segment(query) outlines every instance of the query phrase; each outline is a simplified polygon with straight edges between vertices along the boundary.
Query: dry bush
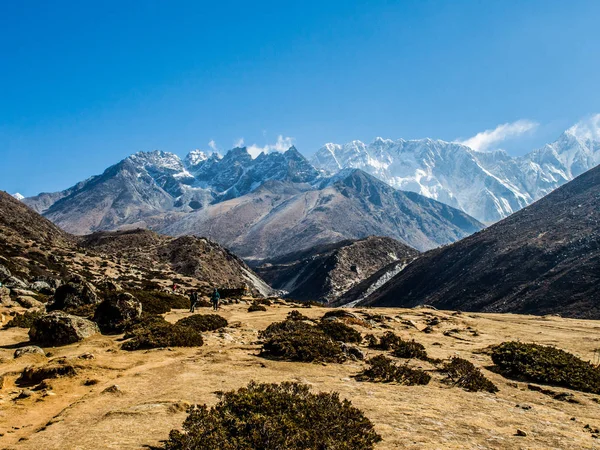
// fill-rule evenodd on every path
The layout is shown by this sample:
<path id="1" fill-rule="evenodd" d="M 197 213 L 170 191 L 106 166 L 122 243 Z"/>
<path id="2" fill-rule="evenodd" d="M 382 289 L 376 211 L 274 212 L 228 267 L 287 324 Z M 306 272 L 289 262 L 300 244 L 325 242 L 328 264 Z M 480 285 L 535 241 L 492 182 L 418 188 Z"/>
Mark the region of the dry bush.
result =
<path id="1" fill-rule="evenodd" d="M 347 400 L 340 401 L 338 393 L 326 393 L 312 394 L 306 385 L 286 382 L 279 384 L 258 384 L 251 382 L 247 387 L 221 394 L 219 403 L 210 409 L 205 405 L 191 408 L 183 426 L 183 432 L 172 430 L 165 446 L 165 450 L 189 450 L 194 449 L 217 450 L 248 450 L 252 449 L 273 450 L 370 450 L 382 439 L 374 430 L 373 424 Z"/>
<path id="2" fill-rule="evenodd" d="M 367 361 L 369 367 L 355 377 L 359 381 L 382 382 L 382 383 L 395 382 L 405 385 L 427 385 L 431 379 L 431 376 L 423 370 L 410 368 L 406 364 L 402 365 L 397 365 L 393 360 L 382 355 L 379 355 Z"/>
<path id="3" fill-rule="evenodd" d="M 204 315 L 197 314 L 181 319 L 175 323 L 178 324 L 176 325 L 192 328 L 195 330 L 200 332 L 213 331 L 227 326 L 228 324 L 227 320 L 221 316 L 217 314 L 208 314 Z"/>
<path id="4" fill-rule="evenodd" d="M 457 357 L 453 357 L 450 361 L 445 363 L 441 370 L 441 372 L 446 374 L 445 382 L 462 388 L 470 392 L 483 391 L 493 393 L 498 392 L 497 386 L 491 381 L 484 376 L 480 369 L 475 366 L 470 361 Z"/>

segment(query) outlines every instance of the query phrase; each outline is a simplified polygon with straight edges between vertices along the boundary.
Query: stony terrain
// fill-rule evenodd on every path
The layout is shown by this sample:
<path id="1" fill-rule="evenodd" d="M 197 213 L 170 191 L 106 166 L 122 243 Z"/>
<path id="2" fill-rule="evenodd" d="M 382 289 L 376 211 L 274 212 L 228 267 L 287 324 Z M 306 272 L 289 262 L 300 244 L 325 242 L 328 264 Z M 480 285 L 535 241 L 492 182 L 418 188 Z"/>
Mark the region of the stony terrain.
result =
<path id="1" fill-rule="evenodd" d="M 599 447 L 593 431 L 599 427 L 600 396 L 548 386 L 541 386 L 555 394 L 536 391 L 529 383 L 505 378 L 491 369 L 492 364 L 486 349 L 491 345 L 515 339 L 559 346 L 587 360 L 598 360 L 597 350 L 600 345 L 600 322 L 559 318 L 554 316 L 540 317 L 505 314 L 463 314 L 427 309 L 358 309 L 353 312 L 367 321 L 353 327 L 360 332 L 380 335 L 390 330 L 423 343 L 431 356 L 442 359 L 458 355 L 471 361 L 500 388 L 496 394 L 468 392 L 442 383 L 441 376 L 430 363 L 412 360 L 409 365 L 424 367 L 434 378 L 426 387 L 360 382 L 353 378 L 366 365 L 361 361 L 350 361 L 340 364 L 281 362 L 259 357 L 258 332 L 274 321 L 283 320 L 294 306 L 282 303 L 267 307 L 267 311 L 249 313 L 243 304 L 224 306 L 220 312 L 229 322 L 228 328 L 204 333 L 205 345 L 197 348 L 170 348 L 129 352 L 120 349 L 122 335 L 95 335 L 75 344 L 43 349 L 46 354 L 27 354 L 14 359 L 14 351 L 28 344 L 27 330 L 20 328 L 0 329 L 0 372 L 3 381 L 0 393 L 0 447 L 8 449 L 57 449 L 70 448 L 93 449 L 135 449 L 159 446 L 171 429 L 181 427 L 187 405 L 198 403 L 214 404 L 217 399 L 215 392 L 243 387 L 250 380 L 273 382 L 293 380 L 309 384 L 313 392 L 335 391 L 365 412 L 383 438 L 377 449 L 413 448 L 532 449 L 590 449 Z M 39 387 L 14 384 L 24 368 L 63 364 L 73 366 L 76 372 L 60 377 L 46 380 Z M 328 310 L 314 307 L 298 309 L 308 317 L 318 319 Z M 175 310 L 165 316 L 172 323 L 190 314 L 182 310 Z M 369 357 L 380 352 L 360 347 Z M 422 331 L 431 323 L 437 323 L 428 334 Z"/>
<path id="2" fill-rule="evenodd" d="M 413 306 L 419 304 L 429 304 L 441 308 L 477 311 L 544 314 L 555 313 L 571 317 L 600 319 L 600 167 L 595 167 L 537 202 L 498 223 L 455 244 L 430 251 L 422 255 L 382 287 L 363 300 L 365 304 L 381 306 Z"/>
<path id="3" fill-rule="evenodd" d="M 406 264 L 419 255 L 418 251 L 390 238 L 372 236 L 364 239 L 351 241 L 342 241 L 335 244 L 315 247 L 261 262 L 254 270 L 273 288 L 286 291 L 286 297 L 301 301 L 315 300 L 329 304 L 334 302 L 347 291 L 385 266 L 395 261 Z"/>

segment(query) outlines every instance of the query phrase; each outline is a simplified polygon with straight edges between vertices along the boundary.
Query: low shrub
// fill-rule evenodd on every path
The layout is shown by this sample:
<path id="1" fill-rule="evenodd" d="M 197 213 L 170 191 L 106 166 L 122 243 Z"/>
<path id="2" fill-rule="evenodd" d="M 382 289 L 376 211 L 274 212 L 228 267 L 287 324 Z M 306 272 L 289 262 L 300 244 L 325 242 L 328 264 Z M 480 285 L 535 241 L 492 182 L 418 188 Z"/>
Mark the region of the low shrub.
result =
<path id="1" fill-rule="evenodd" d="M 362 340 L 362 335 L 357 331 L 351 327 L 343 323 L 338 321 L 327 320 L 321 322 L 318 326 L 323 332 L 334 340 L 343 342 L 348 343 L 360 343 Z"/>
<path id="2" fill-rule="evenodd" d="M 270 299 L 266 298 L 257 298 L 253 300 L 253 304 L 263 305 L 264 306 L 272 306 L 273 304 L 273 303 Z"/>
<path id="3" fill-rule="evenodd" d="M 26 328 L 30 328 L 35 320 L 45 314 L 41 311 L 27 311 L 22 314 L 18 313 L 4 326 L 7 328 L 13 327 Z"/>
<path id="4" fill-rule="evenodd" d="M 167 347 L 195 347 L 203 345 L 203 339 L 201 333 L 192 328 L 157 320 L 146 326 L 139 326 L 131 331 L 132 339 L 124 343 L 121 347 L 125 350 L 136 350 Z"/>
<path id="5" fill-rule="evenodd" d="M 143 311 L 141 318 L 135 320 L 128 323 L 124 329 L 125 333 L 124 338 L 127 339 L 131 338 L 135 336 L 135 331 L 143 328 L 147 328 L 155 324 L 164 324 L 168 323 L 163 316 L 154 314 L 150 314 Z"/>
<path id="6" fill-rule="evenodd" d="M 559 386 L 590 393 L 600 394 L 600 368 L 588 362 L 584 361 L 572 354 L 554 347 L 516 342 L 506 342 L 492 348 L 492 360 L 506 375 L 525 379 L 531 381 Z"/>
<path id="7" fill-rule="evenodd" d="M 163 314 L 168 312 L 172 309 L 189 309 L 190 305 L 190 300 L 186 297 L 172 294 L 156 290 L 147 290 L 133 289 L 128 291 L 142 303 L 142 310 L 151 314 Z"/>
<path id="8" fill-rule="evenodd" d="M 391 350 L 397 347 L 403 342 L 401 338 L 392 332 L 388 331 L 383 335 L 379 338 L 371 334 L 366 335 L 365 338 L 369 348 L 381 350 Z"/>
<path id="9" fill-rule="evenodd" d="M 493 393 L 498 392 L 497 386 L 491 381 L 484 376 L 480 369 L 469 361 L 459 357 L 453 357 L 450 361 L 445 363 L 440 371 L 446 374 L 445 382 L 462 388 L 470 392 L 483 391 Z"/>
<path id="10" fill-rule="evenodd" d="M 393 360 L 382 355 L 379 355 L 367 361 L 370 366 L 355 377 L 358 381 L 383 382 L 381 383 L 396 382 L 405 385 L 425 385 L 429 383 L 431 379 L 431 375 L 420 369 L 415 369 L 411 368 L 406 365 L 397 365 Z"/>
<path id="11" fill-rule="evenodd" d="M 196 314 L 179 320 L 176 324 L 180 326 L 188 327 L 200 332 L 213 331 L 227 326 L 228 324 L 227 320 L 221 316 L 217 314 L 208 314 L 204 315 Z"/>
<path id="12" fill-rule="evenodd" d="M 332 318 L 336 318 L 338 319 L 350 317 L 352 318 L 356 318 L 356 316 L 345 309 L 332 309 L 334 310 L 327 311 L 323 316 L 321 320 L 329 319 Z"/>
<path id="13" fill-rule="evenodd" d="M 394 347 L 392 353 L 393 356 L 401 358 L 414 358 L 426 361 L 433 361 L 428 356 L 424 346 L 421 344 L 413 340 L 409 341 L 405 341 L 401 339 Z"/>
<path id="14" fill-rule="evenodd" d="M 312 394 L 306 385 L 286 382 L 279 384 L 258 384 L 251 382 L 247 387 L 234 391 L 219 394 L 220 402 L 210 409 L 205 405 L 192 407 L 183 425 L 183 432 L 172 430 L 165 445 L 165 450 L 210 449 L 228 450 L 249 449 L 278 450 L 315 450 L 325 449 L 348 450 L 370 450 L 382 439 L 375 431 L 373 425 L 367 417 L 347 400 L 340 401 L 338 393 L 326 393 Z"/>
<path id="15" fill-rule="evenodd" d="M 309 362 L 315 361 L 344 362 L 345 356 L 340 345 L 335 342 L 320 329 L 301 321 L 283 321 L 285 322 L 273 323 L 259 335 L 264 340 L 261 356 L 292 361 Z"/>
<path id="16" fill-rule="evenodd" d="M 267 311 L 267 308 L 264 306 L 260 304 L 256 303 L 253 303 L 249 306 L 248 311 L 248 312 L 265 311 Z"/>

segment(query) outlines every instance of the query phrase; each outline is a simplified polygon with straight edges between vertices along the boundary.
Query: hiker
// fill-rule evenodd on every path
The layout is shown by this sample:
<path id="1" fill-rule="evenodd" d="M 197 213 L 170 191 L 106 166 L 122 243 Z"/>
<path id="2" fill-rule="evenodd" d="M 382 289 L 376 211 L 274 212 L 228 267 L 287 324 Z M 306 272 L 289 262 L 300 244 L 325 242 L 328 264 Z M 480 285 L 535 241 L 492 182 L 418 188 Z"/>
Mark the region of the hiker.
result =
<path id="1" fill-rule="evenodd" d="M 198 302 L 198 295 L 197 291 L 192 291 L 190 295 L 190 313 L 194 313 L 195 312 L 195 308 Z"/>
<path id="2" fill-rule="evenodd" d="M 173 293 L 175 293 L 177 289 L 177 285 L 174 283 L 173 282 L 172 289 Z"/>
<path id="3" fill-rule="evenodd" d="M 218 310 L 219 306 L 220 295 L 217 288 L 215 288 L 213 293 L 211 299 L 213 306 L 214 311 Z"/>

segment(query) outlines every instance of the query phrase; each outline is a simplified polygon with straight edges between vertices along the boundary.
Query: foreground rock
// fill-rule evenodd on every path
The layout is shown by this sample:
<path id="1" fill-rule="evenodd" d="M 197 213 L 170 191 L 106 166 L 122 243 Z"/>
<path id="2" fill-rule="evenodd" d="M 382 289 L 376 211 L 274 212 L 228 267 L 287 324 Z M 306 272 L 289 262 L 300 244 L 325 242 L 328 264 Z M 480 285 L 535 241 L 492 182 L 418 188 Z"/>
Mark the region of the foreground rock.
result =
<path id="1" fill-rule="evenodd" d="M 99 332 L 97 324 L 89 320 L 76 316 L 71 315 L 58 311 L 54 311 L 35 320 L 29 331 L 29 336 L 31 341 L 50 346 L 59 346 L 77 342 L 82 340 Z"/>
<path id="2" fill-rule="evenodd" d="M 14 358 L 16 359 L 26 355 L 41 355 L 45 356 L 45 353 L 43 349 L 37 346 L 27 346 L 16 349 L 14 353 Z"/>

